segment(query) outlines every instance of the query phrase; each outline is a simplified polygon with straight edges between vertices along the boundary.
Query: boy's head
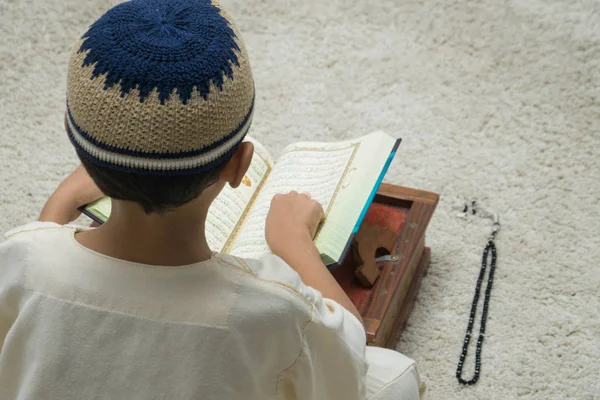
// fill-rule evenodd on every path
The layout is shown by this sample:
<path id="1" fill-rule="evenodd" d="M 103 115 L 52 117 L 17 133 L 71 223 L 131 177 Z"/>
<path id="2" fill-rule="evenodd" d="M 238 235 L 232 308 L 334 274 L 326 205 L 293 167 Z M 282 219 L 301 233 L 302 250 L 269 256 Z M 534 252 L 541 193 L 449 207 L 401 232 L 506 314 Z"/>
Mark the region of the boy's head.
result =
<path id="1" fill-rule="evenodd" d="M 254 84 L 245 46 L 232 20 L 214 0 L 133 0 L 115 6 L 94 23 L 77 43 L 70 59 L 68 75 L 66 126 L 69 137 L 88 172 L 104 193 L 113 198 L 137 202 L 148 212 L 160 212 L 180 206 L 194 199 L 206 188 L 223 176 L 234 185 L 242 179 L 251 157 L 251 145 L 240 146 L 250 126 L 254 107 Z"/>

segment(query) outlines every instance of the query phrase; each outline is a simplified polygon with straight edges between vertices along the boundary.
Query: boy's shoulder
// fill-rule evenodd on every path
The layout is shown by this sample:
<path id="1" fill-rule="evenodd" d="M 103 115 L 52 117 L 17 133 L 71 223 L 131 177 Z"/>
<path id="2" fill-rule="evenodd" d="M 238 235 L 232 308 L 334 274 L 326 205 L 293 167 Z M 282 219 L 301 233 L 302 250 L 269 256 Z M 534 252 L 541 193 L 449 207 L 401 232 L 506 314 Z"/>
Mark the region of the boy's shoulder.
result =
<path id="1" fill-rule="evenodd" d="M 305 285 L 296 271 L 276 255 L 268 255 L 258 259 L 247 259 L 223 254 L 219 254 L 215 257 L 222 262 L 235 263 L 239 268 L 252 277 L 258 287 L 266 291 L 273 291 L 289 298 L 300 305 L 311 315 L 314 311 L 316 302 L 319 301 L 320 294 L 313 289 Z"/>
<path id="2" fill-rule="evenodd" d="M 49 249 L 53 252 L 60 251 L 60 243 L 66 239 L 68 234 L 74 228 L 53 223 L 36 221 L 10 230 L 3 235 L 4 239 L 0 244 L 0 279 L 5 280 L 10 276 L 16 278 L 25 272 L 30 262 L 38 258 L 43 258 Z"/>
<path id="3" fill-rule="evenodd" d="M 71 229 L 70 227 L 50 222 L 36 221 L 17 227 L 5 232 L 3 236 L 4 240 L 3 244 L 8 242 L 13 243 L 17 242 L 10 239 L 19 238 L 18 242 L 36 237 L 41 233 L 43 235 L 51 232 L 55 232 L 58 230 Z"/>
<path id="4" fill-rule="evenodd" d="M 4 241 L 0 242 L 0 248 L 4 252 L 9 250 L 14 251 L 31 249 L 33 247 L 42 246 L 50 242 L 54 243 L 61 236 L 65 236 L 76 228 L 68 225 L 61 225 L 51 222 L 46 222 L 36 221 L 7 231 L 3 236 Z"/>
<path id="5" fill-rule="evenodd" d="M 76 228 L 68 225 L 61 225 L 51 222 L 46 222 L 36 221 L 12 229 L 4 233 L 3 238 L 4 240 L 0 242 L 0 257 L 3 257 L 3 254 L 9 251 L 11 252 L 28 251 L 36 247 L 48 245 L 55 245 L 57 241 L 60 242 L 60 238 L 66 236 Z"/>

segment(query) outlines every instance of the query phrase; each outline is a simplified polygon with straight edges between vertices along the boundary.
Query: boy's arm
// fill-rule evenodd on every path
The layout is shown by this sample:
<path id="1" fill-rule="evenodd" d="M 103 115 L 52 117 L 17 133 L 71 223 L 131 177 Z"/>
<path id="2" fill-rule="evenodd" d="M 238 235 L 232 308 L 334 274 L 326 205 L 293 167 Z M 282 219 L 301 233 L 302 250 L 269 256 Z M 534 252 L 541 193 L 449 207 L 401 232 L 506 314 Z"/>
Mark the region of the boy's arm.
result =
<path id="1" fill-rule="evenodd" d="M 359 312 L 331 274 L 320 258 L 320 254 L 313 241 L 317 228 L 323 217 L 323 210 L 320 204 L 312 199 L 306 194 L 299 194 L 293 191 L 286 195 L 276 195 L 273 199 L 266 223 L 266 238 L 271 250 L 299 274 L 304 284 L 320 291 L 323 297 L 333 300 L 338 303 L 351 313 L 362 323 L 362 319 Z"/>
<path id="2" fill-rule="evenodd" d="M 317 291 L 313 289 L 313 295 L 309 296 L 315 307 L 312 319 L 307 323 L 302 332 L 303 342 L 302 350 L 291 367 L 281 373 L 279 383 L 284 398 L 342 400 L 364 400 L 366 396 L 366 389 L 365 380 L 368 367 L 366 359 L 366 335 L 363 326 L 343 307 L 335 301 L 321 297 Z"/>
<path id="3" fill-rule="evenodd" d="M 278 381 L 278 392 L 287 398 L 342 400 L 359 400 L 365 398 L 365 378 L 367 369 L 366 356 L 366 335 L 359 312 L 335 280 L 321 260 L 319 252 L 312 239 L 323 216 L 323 210 L 319 203 L 310 199 L 309 195 L 292 192 L 286 195 L 278 195 L 273 198 L 266 223 L 266 240 L 274 253 L 297 272 L 304 284 L 303 295 L 308 298 L 314 308 L 311 320 L 305 325 L 302 334 L 303 341 L 302 350 L 291 366 L 280 374 Z"/>
<path id="4" fill-rule="evenodd" d="M 80 214 L 78 208 L 101 198 L 103 194 L 90 177 L 82 165 L 80 165 L 60 184 L 54 193 L 50 196 L 40 214 L 39 220 L 45 222 L 54 222 L 62 225 L 67 224 L 75 220 Z"/>

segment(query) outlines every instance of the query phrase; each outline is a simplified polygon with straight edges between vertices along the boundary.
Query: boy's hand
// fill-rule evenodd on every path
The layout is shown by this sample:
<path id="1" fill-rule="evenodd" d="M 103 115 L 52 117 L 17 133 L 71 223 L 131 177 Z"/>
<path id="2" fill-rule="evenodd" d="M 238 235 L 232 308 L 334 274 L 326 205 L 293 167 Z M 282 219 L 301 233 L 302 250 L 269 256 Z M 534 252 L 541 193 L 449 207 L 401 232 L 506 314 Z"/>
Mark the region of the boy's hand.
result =
<path id="1" fill-rule="evenodd" d="M 273 197 L 268 215 L 266 221 L 265 233 L 267 242 L 274 254 L 281 256 L 290 249 L 298 245 L 298 241 L 311 242 L 324 215 L 322 206 L 316 201 L 311 199 L 308 194 L 298 194 L 295 190 L 285 195 L 278 194 Z"/>
<path id="2" fill-rule="evenodd" d="M 322 293 L 323 297 L 336 301 L 353 314 L 362 322 L 362 318 L 359 312 L 324 264 L 317 248 L 313 241 L 314 236 L 324 216 L 323 208 L 317 201 L 311 200 L 310 196 L 293 191 L 288 194 L 274 196 L 266 222 L 266 239 L 273 253 L 279 257 L 298 273 L 304 284 L 313 287 Z"/>
<path id="3" fill-rule="evenodd" d="M 39 221 L 49 221 L 61 224 L 66 224 L 76 219 L 81 214 L 77 208 L 101 198 L 103 194 L 90 177 L 82 165 L 79 165 L 58 187 L 54 193 L 49 198 L 40 215 Z"/>

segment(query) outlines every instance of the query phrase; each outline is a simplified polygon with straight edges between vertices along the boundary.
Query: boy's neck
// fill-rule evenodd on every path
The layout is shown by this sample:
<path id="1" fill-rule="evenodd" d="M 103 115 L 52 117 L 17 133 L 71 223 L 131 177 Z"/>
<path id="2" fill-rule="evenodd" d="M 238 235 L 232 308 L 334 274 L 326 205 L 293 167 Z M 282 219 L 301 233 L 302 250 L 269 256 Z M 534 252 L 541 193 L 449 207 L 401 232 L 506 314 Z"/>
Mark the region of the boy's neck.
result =
<path id="1" fill-rule="evenodd" d="M 203 199 L 203 195 L 176 210 L 160 214 L 154 213 L 146 214 L 139 205 L 129 202 L 113 200 L 111 215 L 108 221 L 99 228 L 89 231 L 77 233 L 76 238 L 82 245 L 100 253 L 116 258 L 151 265 L 176 266 L 191 264 L 207 260 L 213 255 L 208 245 L 205 234 L 205 223 L 209 206 L 213 199 Z"/>

